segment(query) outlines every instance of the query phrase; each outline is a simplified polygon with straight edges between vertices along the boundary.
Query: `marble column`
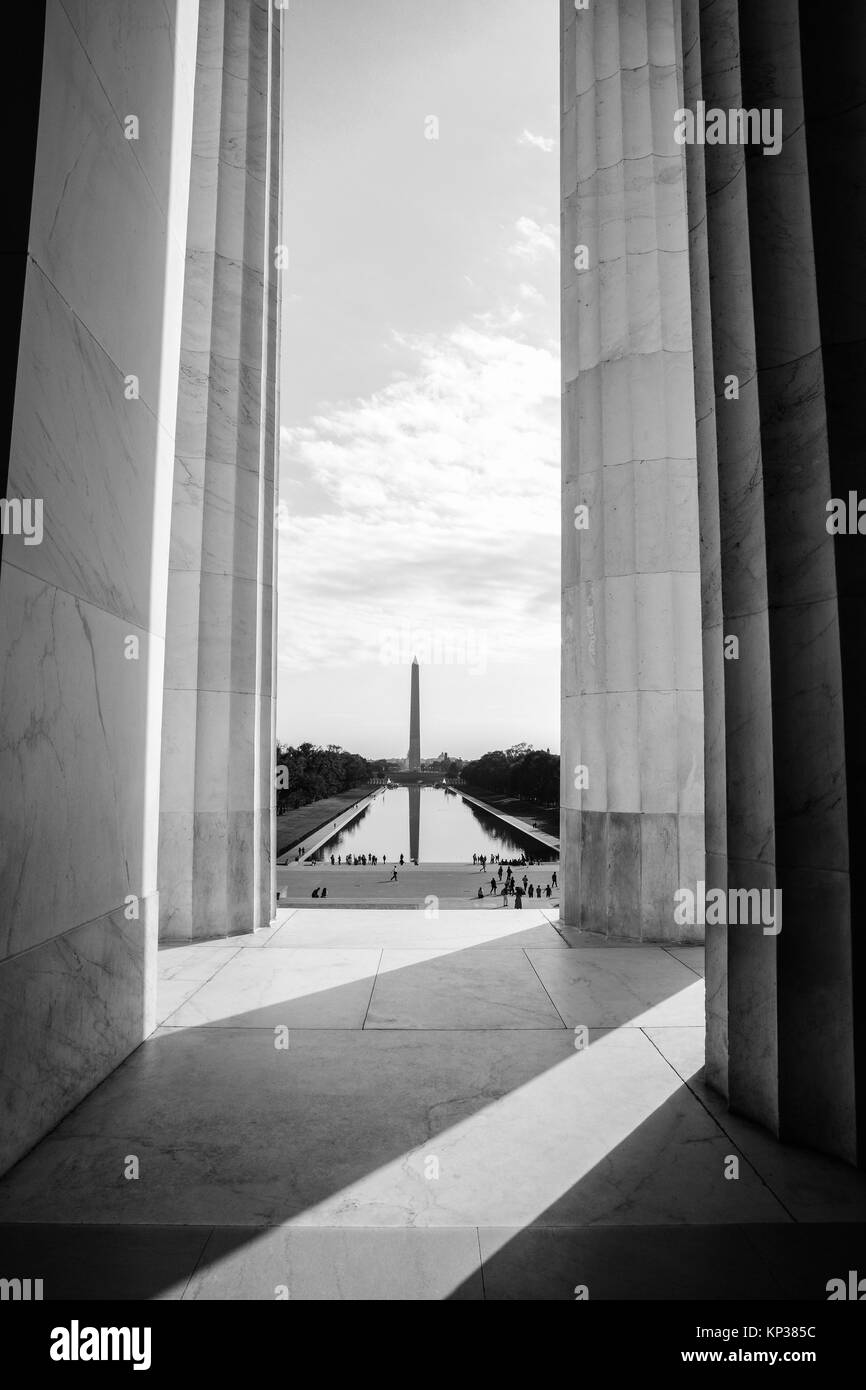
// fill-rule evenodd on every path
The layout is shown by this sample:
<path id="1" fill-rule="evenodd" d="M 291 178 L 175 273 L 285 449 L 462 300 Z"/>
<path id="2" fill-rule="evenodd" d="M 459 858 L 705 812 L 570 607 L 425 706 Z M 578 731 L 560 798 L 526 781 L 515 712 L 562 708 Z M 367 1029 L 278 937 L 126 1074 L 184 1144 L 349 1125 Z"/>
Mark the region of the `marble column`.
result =
<path id="1" fill-rule="evenodd" d="M 703 927 L 674 923 L 675 891 L 696 886 L 704 866 L 704 794 L 700 566 L 685 152 L 674 140 L 674 111 L 682 105 L 683 67 L 679 0 L 614 0 L 577 11 L 572 0 L 562 0 L 563 665 L 562 680 L 562 915 L 566 924 L 634 940 L 700 939 Z"/>
<path id="2" fill-rule="evenodd" d="M 829 446 L 829 490 L 832 497 L 848 497 L 850 491 L 864 492 L 862 402 L 866 385 L 866 287 L 863 276 L 863 250 L 866 243 L 866 131 L 862 117 L 866 104 L 866 70 L 861 58 L 866 48 L 866 8 L 845 5 L 829 19 L 821 8 L 801 7 L 800 39 L 811 216 L 822 352 L 824 396 Z M 862 1164 L 866 1148 L 866 866 L 862 852 L 866 812 L 866 649 L 861 634 L 866 602 L 866 558 L 861 537 L 841 536 L 834 543 L 835 581 L 840 652 L 840 675 L 844 724 L 845 796 L 847 811 L 849 919 L 837 896 L 835 934 L 838 941 L 840 925 L 849 927 L 853 1006 L 852 1032 L 858 1155 Z M 847 963 L 837 960 L 834 964 L 836 997 Z M 846 1019 L 852 1017 L 846 1000 Z"/>
<path id="3" fill-rule="evenodd" d="M 709 597 L 704 606 L 708 826 L 707 879 L 715 886 L 782 890 L 782 927 L 777 936 L 748 925 L 713 928 L 708 955 L 708 1075 L 736 1109 L 790 1140 L 856 1159 L 853 986 L 844 709 L 835 541 L 827 532 L 825 502 L 834 493 L 825 391 L 820 298 L 812 224 L 812 173 L 807 156 L 802 47 L 797 7 L 780 0 L 754 7 L 731 0 L 684 0 L 690 76 L 687 105 L 781 111 L 782 152 L 767 156 L 759 147 L 724 144 L 689 151 L 693 302 L 696 378 L 703 567 Z M 736 659 L 723 660 L 723 682 L 719 683 L 719 644 L 734 636 L 739 644 Z M 706 377 L 711 366 L 715 384 L 711 404 Z"/>
<path id="4" fill-rule="evenodd" d="M 4 537 L 0 585 L 0 1064 L 3 1088 L 0 1171 L 25 1152 L 152 1030 L 157 920 L 157 824 L 168 552 L 198 8 L 194 0 L 167 0 L 159 6 L 124 0 L 97 6 L 81 0 L 47 0 L 34 180 L 24 210 L 29 227 L 6 495 L 42 501 L 43 535 L 34 545 L 19 535 Z"/>
<path id="5" fill-rule="evenodd" d="M 703 652 L 706 882 L 723 889 L 727 887 L 727 817 L 725 765 L 724 628 L 722 607 L 718 461 L 716 442 L 715 370 L 713 356 L 713 311 L 710 280 L 704 145 L 692 144 L 686 148 L 698 484 Z M 708 923 L 705 928 L 705 952 L 713 985 L 706 1002 L 707 1043 L 706 1052 L 707 1076 L 718 1089 L 726 1092 L 728 1047 L 727 1022 L 727 936 L 724 928 Z M 684 107 L 694 110 L 702 92 L 702 78 L 698 0 L 684 0 L 682 7 L 682 36 L 684 59 Z"/>
<path id="6" fill-rule="evenodd" d="M 265 0 L 210 0 L 200 11 L 168 596 L 159 847 L 160 936 L 176 940 L 245 933 L 268 923 L 274 912 L 272 796 L 274 781 L 274 696 L 276 401 L 278 292 L 280 12 Z"/>

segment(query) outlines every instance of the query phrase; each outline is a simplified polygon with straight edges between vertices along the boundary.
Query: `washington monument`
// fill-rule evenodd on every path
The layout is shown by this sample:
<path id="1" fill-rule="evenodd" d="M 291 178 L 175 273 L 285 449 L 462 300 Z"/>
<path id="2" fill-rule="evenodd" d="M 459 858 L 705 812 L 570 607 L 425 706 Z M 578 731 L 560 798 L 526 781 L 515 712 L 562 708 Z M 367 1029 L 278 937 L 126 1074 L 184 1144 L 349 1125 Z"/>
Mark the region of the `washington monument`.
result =
<path id="1" fill-rule="evenodd" d="M 420 697 L 419 692 L 420 684 L 418 659 L 414 657 L 411 670 L 410 719 L 410 735 L 407 765 L 408 770 L 420 770 L 421 766 L 420 741 Z"/>

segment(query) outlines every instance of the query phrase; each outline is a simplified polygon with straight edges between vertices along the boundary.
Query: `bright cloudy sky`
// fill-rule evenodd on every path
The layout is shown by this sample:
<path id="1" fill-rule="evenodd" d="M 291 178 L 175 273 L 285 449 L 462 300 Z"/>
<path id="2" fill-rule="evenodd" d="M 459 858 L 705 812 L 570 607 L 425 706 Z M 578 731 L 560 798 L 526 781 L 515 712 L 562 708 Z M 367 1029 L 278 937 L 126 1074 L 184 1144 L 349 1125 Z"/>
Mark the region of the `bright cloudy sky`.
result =
<path id="1" fill-rule="evenodd" d="M 278 737 L 285 742 L 333 742 L 371 756 L 405 756 L 408 744 L 409 663 L 416 650 L 422 665 L 422 753 L 471 756 L 520 741 L 559 749 L 559 432 L 557 0 L 291 0 L 286 15 L 286 145 L 284 239 L 289 248 L 283 319 Z M 439 122 L 439 140 L 425 138 L 433 115 Z"/>

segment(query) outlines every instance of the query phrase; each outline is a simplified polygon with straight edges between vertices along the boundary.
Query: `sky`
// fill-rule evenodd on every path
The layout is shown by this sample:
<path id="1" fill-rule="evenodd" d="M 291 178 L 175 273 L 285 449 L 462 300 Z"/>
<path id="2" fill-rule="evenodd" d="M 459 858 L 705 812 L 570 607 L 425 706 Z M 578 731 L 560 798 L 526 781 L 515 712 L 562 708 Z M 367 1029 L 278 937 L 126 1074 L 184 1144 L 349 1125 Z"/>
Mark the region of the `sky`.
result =
<path id="1" fill-rule="evenodd" d="M 421 662 L 421 754 L 472 757 L 522 741 L 559 751 L 559 605 L 558 6 L 548 0 L 291 0 L 286 12 L 283 240 L 289 251 L 283 278 L 279 556 L 278 738 L 283 742 L 334 743 L 373 758 L 407 755 L 411 658 Z"/>

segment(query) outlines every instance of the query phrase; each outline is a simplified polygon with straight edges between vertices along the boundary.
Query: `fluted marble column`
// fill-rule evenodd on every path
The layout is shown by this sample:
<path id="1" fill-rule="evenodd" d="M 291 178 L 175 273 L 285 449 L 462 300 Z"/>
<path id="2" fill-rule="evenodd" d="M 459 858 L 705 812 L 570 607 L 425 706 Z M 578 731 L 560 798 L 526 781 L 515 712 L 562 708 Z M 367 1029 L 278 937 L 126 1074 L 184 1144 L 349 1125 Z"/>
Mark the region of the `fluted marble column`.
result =
<path id="1" fill-rule="evenodd" d="M 699 939 L 703 928 L 674 924 L 675 892 L 704 877 L 701 628 L 697 482 L 685 155 L 674 139 L 674 111 L 682 105 L 683 76 L 679 0 L 612 0 L 578 12 L 571 0 L 562 0 L 563 664 L 562 790 L 563 916 L 565 923 L 628 939 Z"/>
<path id="2" fill-rule="evenodd" d="M 713 306 L 710 287 L 705 146 L 693 143 L 686 148 L 699 509 L 703 658 L 706 881 L 718 888 L 727 889 L 727 835 L 724 628 L 722 601 L 719 482 L 716 430 L 715 366 L 713 354 Z M 705 952 L 713 987 L 706 997 L 706 1059 L 708 1079 L 726 1093 L 728 1052 L 727 937 L 725 927 L 707 923 L 705 930 Z M 682 36 L 684 59 L 684 107 L 694 110 L 703 92 L 698 0 L 684 0 L 682 7 Z"/>
<path id="3" fill-rule="evenodd" d="M 800 9 L 800 39 L 811 212 L 821 338 L 824 393 L 829 445 L 829 484 L 832 497 L 847 497 L 852 490 L 864 493 L 862 404 L 866 387 L 866 286 L 862 272 L 866 227 L 866 130 L 861 115 L 866 106 L 866 70 L 861 58 L 866 46 L 866 7 L 844 6 L 833 12 L 831 24 L 820 6 Z M 844 721 L 845 797 L 849 848 L 845 878 L 850 895 L 848 907 L 835 895 L 835 941 L 849 942 L 853 1008 L 845 1000 L 845 1016 L 851 1023 L 858 1154 L 862 1165 L 866 1145 L 866 860 L 861 851 L 866 814 L 866 651 L 863 641 L 863 614 L 866 603 L 866 557 L 861 536 L 841 536 L 833 543 L 840 653 L 840 674 Z M 838 955 L 832 960 L 833 992 L 836 998 L 849 963 Z"/>
<path id="4" fill-rule="evenodd" d="M 185 939 L 242 933 L 267 924 L 273 912 L 272 802 L 274 746 L 274 515 L 277 365 L 280 12 L 266 0 L 209 0 L 200 13 L 168 600 L 159 850 L 160 936 Z"/>
<path id="5" fill-rule="evenodd" d="M 709 879 L 716 886 L 782 890 L 782 927 L 778 936 L 744 925 L 713 928 L 708 959 L 708 1075 L 736 1108 L 786 1138 L 856 1159 L 853 986 L 843 694 L 834 539 L 827 534 L 825 503 L 833 493 L 825 395 L 820 296 L 812 229 L 813 192 L 807 148 L 798 7 L 778 0 L 755 7 L 732 0 L 684 0 L 691 49 L 689 105 L 702 97 L 710 107 L 781 110 L 783 149 L 773 157 L 752 146 L 716 145 L 688 153 L 693 235 L 693 311 L 703 367 L 712 361 L 715 402 L 710 410 L 704 377 L 696 377 L 697 410 L 713 422 L 698 433 L 702 488 L 702 561 L 709 584 L 717 583 L 722 602 L 705 604 L 705 663 L 708 717 L 720 745 L 708 745 Z M 738 659 L 724 662 L 721 732 L 719 728 L 719 643 L 723 635 L 739 638 Z M 738 393 L 724 390 L 736 376 Z"/>

